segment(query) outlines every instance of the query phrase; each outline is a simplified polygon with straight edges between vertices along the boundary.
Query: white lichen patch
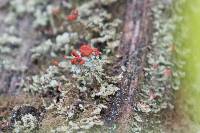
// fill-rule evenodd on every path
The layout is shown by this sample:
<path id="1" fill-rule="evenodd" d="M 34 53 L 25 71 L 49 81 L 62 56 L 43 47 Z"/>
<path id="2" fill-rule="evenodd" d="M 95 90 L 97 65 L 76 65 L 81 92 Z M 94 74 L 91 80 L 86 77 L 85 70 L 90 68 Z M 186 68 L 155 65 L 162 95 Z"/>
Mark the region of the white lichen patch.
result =
<path id="1" fill-rule="evenodd" d="M 57 89 L 60 84 L 63 85 L 64 83 L 67 84 L 68 80 L 65 78 L 64 73 L 58 68 L 60 67 L 54 66 L 49 66 L 49 67 L 46 72 L 41 74 L 42 75 L 37 75 L 30 77 L 27 78 L 27 82 L 24 88 L 24 90 L 32 93 L 45 93 L 49 91 L 57 92 L 56 91 Z"/>
<path id="2" fill-rule="evenodd" d="M 23 70 L 23 68 L 19 68 L 21 67 L 15 65 L 16 63 L 15 64 L 15 59 L 12 59 L 12 56 L 16 56 L 14 55 L 14 51 L 18 50 L 22 44 L 22 40 L 21 38 L 14 35 L 11 35 L 7 33 L 3 33 L 5 34 L 1 35 L 0 40 L 0 72 L 2 69 L 9 70 Z"/>
<path id="3" fill-rule="evenodd" d="M 56 57 L 57 54 L 56 53 L 63 51 L 67 52 L 68 54 L 70 45 L 72 45 L 78 40 L 78 36 L 77 33 L 70 33 L 66 32 L 61 35 L 59 35 L 57 36 L 55 41 L 53 41 L 50 39 L 46 40 L 42 43 L 38 45 L 38 46 L 31 49 L 32 55 L 32 59 L 36 59 L 40 57 L 48 56 L 49 55 L 53 57 Z"/>
<path id="4" fill-rule="evenodd" d="M 21 119 L 22 120 L 16 121 L 15 122 L 13 126 L 14 127 L 13 132 L 16 133 L 21 133 L 32 132 L 36 129 L 38 125 L 38 121 L 36 117 L 30 114 L 25 114 L 27 115 L 23 115 Z"/>
<path id="5" fill-rule="evenodd" d="M 94 96 L 99 96 L 104 98 L 110 95 L 116 94 L 114 93 L 119 90 L 120 90 L 118 87 L 112 84 L 104 83 L 105 84 L 101 84 L 101 86 L 99 92 L 95 93 Z"/>
<path id="6" fill-rule="evenodd" d="M 84 131 L 89 129 L 95 126 L 102 126 L 104 124 L 101 120 L 100 121 L 98 117 L 95 116 L 91 117 L 82 119 L 78 122 L 74 122 L 70 121 L 68 124 L 70 125 L 66 126 L 61 126 L 57 128 L 54 130 L 52 130 L 53 133 L 58 132 L 63 132 L 68 131 L 66 132 L 73 133 L 75 131 L 84 132 Z"/>
<path id="7" fill-rule="evenodd" d="M 104 97 L 104 98 L 110 95 L 116 94 L 114 93 L 118 90 L 120 89 L 115 85 L 116 81 L 120 82 L 120 75 L 119 78 L 113 77 L 108 76 L 104 71 L 103 66 L 106 62 L 107 59 L 103 57 L 100 60 L 99 57 L 95 57 L 95 56 L 88 59 L 87 60 L 82 66 L 73 65 L 72 68 L 72 72 L 74 72 L 74 78 L 77 79 L 77 86 L 80 90 L 82 92 L 86 91 L 88 87 L 90 88 L 94 88 L 94 92 L 92 95 L 92 97 L 97 96 Z M 99 85 L 101 86 L 98 88 L 96 88 L 96 86 L 93 87 L 94 84 Z"/>
<path id="8" fill-rule="evenodd" d="M 9 35 L 5 33 L 6 34 L 3 34 L 0 38 L 0 45 L 9 45 L 10 44 L 18 46 L 19 45 L 22 43 L 22 39 L 18 37 L 10 35 Z"/>
<path id="9" fill-rule="evenodd" d="M 105 5 L 109 5 L 115 2 L 117 2 L 117 0 L 100 0 L 101 3 Z"/>

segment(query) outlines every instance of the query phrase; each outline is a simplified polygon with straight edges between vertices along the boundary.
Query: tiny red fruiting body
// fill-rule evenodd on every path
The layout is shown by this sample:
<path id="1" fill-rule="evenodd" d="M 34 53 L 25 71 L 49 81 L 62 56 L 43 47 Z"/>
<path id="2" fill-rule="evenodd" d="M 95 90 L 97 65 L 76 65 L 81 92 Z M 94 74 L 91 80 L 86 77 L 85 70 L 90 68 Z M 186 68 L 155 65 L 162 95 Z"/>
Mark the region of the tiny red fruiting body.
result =
<path id="1" fill-rule="evenodd" d="M 73 50 L 71 53 L 71 56 L 77 57 L 80 56 L 77 52 L 78 51 Z"/>
<path id="2" fill-rule="evenodd" d="M 79 51 L 73 50 L 72 51 L 71 53 L 70 53 L 73 58 L 71 60 L 71 64 L 78 65 L 83 65 L 85 63 L 85 59 L 83 59 L 83 57 L 86 58 L 91 57 L 91 55 L 98 56 L 102 55 L 101 54 L 101 52 L 96 48 L 90 47 L 92 46 L 88 44 L 84 44 L 80 47 Z M 67 56 L 64 56 L 65 59 L 67 59 Z"/>
<path id="3" fill-rule="evenodd" d="M 83 65 L 85 62 L 86 61 L 82 59 L 79 63 L 81 65 Z"/>
<path id="4" fill-rule="evenodd" d="M 78 10 L 76 9 L 75 9 L 71 11 L 71 15 L 72 14 L 76 16 L 80 15 L 79 14 Z"/>
<path id="5" fill-rule="evenodd" d="M 98 56 L 102 53 L 96 48 L 92 48 L 89 44 L 85 44 L 80 47 L 80 51 L 81 55 L 87 57 L 93 54 L 96 56 Z"/>
<path id="6" fill-rule="evenodd" d="M 77 19 L 79 14 L 77 9 L 73 9 L 75 10 L 72 10 L 70 14 L 67 16 L 66 17 L 67 20 L 69 21 L 73 21 Z"/>
<path id="7" fill-rule="evenodd" d="M 86 56 L 86 57 L 90 56 L 93 52 L 93 48 L 89 45 L 82 45 L 80 48 L 80 52 L 82 56 Z"/>
<path id="8" fill-rule="evenodd" d="M 57 60 L 53 60 L 52 63 L 52 64 L 57 66 L 59 63 Z"/>
<path id="9" fill-rule="evenodd" d="M 81 58 L 83 57 L 78 56 L 79 57 L 75 57 L 71 60 L 71 64 L 74 64 L 79 65 L 77 64 L 82 65 L 86 62 L 85 61 L 84 59 Z"/>
<path id="10" fill-rule="evenodd" d="M 73 21 L 77 19 L 77 16 L 72 15 L 68 15 L 67 18 L 68 21 Z"/>
<path id="11" fill-rule="evenodd" d="M 97 48 L 93 48 L 94 55 L 97 56 L 101 55 L 101 53 Z"/>
<path id="12" fill-rule="evenodd" d="M 62 57 L 65 59 L 69 58 L 65 55 Z"/>

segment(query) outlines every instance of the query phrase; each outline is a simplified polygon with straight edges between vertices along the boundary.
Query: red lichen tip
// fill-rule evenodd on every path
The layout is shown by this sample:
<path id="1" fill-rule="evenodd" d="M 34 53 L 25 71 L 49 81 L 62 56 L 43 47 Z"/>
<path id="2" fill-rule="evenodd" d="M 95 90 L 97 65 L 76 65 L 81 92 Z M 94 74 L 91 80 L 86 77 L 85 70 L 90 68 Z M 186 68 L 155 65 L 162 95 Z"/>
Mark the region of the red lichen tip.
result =
<path id="1" fill-rule="evenodd" d="M 67 20 L 69 21 L 73 21 L 77 19 L 79 14 L 77 9 L 73 9 L 75 10 L 72 10 L 70 14 L 67 16 L 66 17 Z"/>
<path id="2" fill-rule="evenodd" d="M 65 55 L 62 57 L 65 59 L 69 58 Z"/>
<path id="3" fill-rule="evenodd" d="M 71 55 L 72 56 L 76 57 L 80 56 L 76 50 L 72 50 Z"/>
<path id="4" fill-rule="evenodd" d="M 84 44 L 80 47 L 79 52 L 75 50 L 72 50 L 71 55 L 72 56 L 75 58 L 71 59 L 71 64 L 79 65 L 83 65 L 85 62 L 85 60 L 81 57 L 90 57 L 92 55 L 97 56 L 101 55 L 101 52 L 96 48 L 90 47 L 92 46 L 88 44 Z M 80 55 L 79 53 L 80 51 Z"/>
<path id="5" fill-rule="evenodd" d="M 71 64 L 78 65 L 82 65 L 86 62 L 85 61 L 82 57 L 78 56 L 79 57 L 75 57 L 71 60 Z"/>
<path id="6" fill-rule="evenodd" d="M 94 55 L 96 56 L 100 56 L 101 54 L 101 53 L 97 48 L 93 48 Z"/>
<path id="7" fill-rule="evenodd" d="M 79 13 L 77 9 L 73 9 L 70 14 L 78 16 L 79 14 Z"/>
<path id="8" fill-rule="evenodd" d="M 57 66 L 59 63 L 57 60 L 53 60 L 52 63 L 52 64 Z"/>
<path id="9" fill-rule="evenodd" d="M 87 44 L 85 44 L 80 47 L 80 51 L 81 55 L 86 57 L 90 56 L 93 52 L 93 48 L 89 45 Z"/>

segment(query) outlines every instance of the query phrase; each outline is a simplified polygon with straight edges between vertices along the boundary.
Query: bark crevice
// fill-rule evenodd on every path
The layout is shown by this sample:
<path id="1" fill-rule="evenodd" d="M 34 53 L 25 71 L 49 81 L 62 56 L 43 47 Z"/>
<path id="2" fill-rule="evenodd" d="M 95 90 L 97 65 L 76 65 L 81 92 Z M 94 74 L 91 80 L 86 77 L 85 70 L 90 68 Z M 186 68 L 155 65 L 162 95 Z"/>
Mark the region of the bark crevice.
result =
<path id="1" fill-rule="evenodd" d="M 118 55 L 120 55 L 119 61 L 115 67 L 119 70 L 121 66 L 126 66 L 127 69 L 121 82 L 120 87 L 121 88 L 111 102 L 110 108 L 106 116 L 106 120 L 108 123 L 117 122 L 121 124 L 119 124 L 123 129 L 118 128 L 121 130 L 126 130 L 127 125 L 129 121 L 130 117 L 134 111 L 133 110 L 136 99 L 135 95 L 137 95 L 137 91 L 140 85 L 139 84 L 142 80 L 144 76 L 143 70 L 145 63 L 146 56 L 148 45 L 150 44 L 152 35 L 152 23 L 151 10 L 152 0 L 127 0 L 125 16 L 124 20 L 123 33 L 118 51 Z"/>

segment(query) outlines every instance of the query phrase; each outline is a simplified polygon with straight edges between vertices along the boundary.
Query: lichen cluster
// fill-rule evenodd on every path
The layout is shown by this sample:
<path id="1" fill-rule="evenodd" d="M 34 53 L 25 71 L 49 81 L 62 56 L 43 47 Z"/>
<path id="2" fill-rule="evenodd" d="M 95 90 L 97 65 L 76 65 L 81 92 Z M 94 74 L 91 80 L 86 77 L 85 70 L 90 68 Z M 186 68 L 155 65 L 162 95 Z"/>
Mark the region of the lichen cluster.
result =
<path id="1" fill-rule="evenodd" d="M 175 33 L 177 30 L 177 25 L 176 27 L 177 22 L 181 21 L 181 17 L 176 13 L 176 8 L 179 7 L 176 1 L 161 1 L 157 0 L 159 1 L 154 1 L 154 5 L 152 9 L 153 23 L 153 31 L 152 43 L 150 44 L 149 51 L 147 54 L 147 64 L 144 69 L 145 75 L 145 79 L 143 83 L 141 83 L 141 91 L 138 97 L 139 97 L 138 103 L 136 105 L 136 112 L 137 112 L 134 116 L 135 122 L 134 122 L 132 130 L 141 132 L 142 131 L 151 130 L 155 131 L 162 132 L 162 127 L 160 127 L 162 121 L 160 116 L 156 115 L 166 109 L 174 109 L 174 103 L 172 103 L 173 95 L 174 90 L 178 90 L 180 86 L 180 79 L 185 76 L 181 69 L 185 63 L 181 60 L 174 57 L 180 52 L 178 46 L 179 48 L 181 44 L 176 41 L 174 37 Z M 140 127 L 141 123 L 149 123 L 146 125 Z M 145 119 L 150 115 L 151 115 L 151 119 Z M 148 127 L 152 125 L 155 127 Z"/>
<path id="2" fill-rule="evenodd" d="M 102 113 L 107 109 L 107 103 L 119 89 L 118 84 L 121 80 L 123 74 L 118 75 L 110 74 L 106 68 L 107 65 L 112 63 L 111 57 L 114 56 L 116 49 L 119 45 L 121 36 L 120 29 L 122 22 L 107 9 L 111 7 L 121 0 L 77 0 L 75 3 L 73 0 L 65 1 L 37 0 L 10 0 L 7 4 L 8 8 L 8 12 L 3 23 L 6 24 L 5 33 L 0 38 L 0 72 L 6 70 L 23 71 L 23 80 L 22 85 L 25 92 L 31 95 L 40 97 L 46 111 L 46 115 L 41 123 L 39 131 L 64 132 L 84 132 L 103 125 Z M 148 116 L 154 116 L 159 112 L 167 108 L 173 108 L 173 104 L 170 102 L 172 89 L 177 90 L 180 84 L 180 79 L 176 78 L 184 76 L 183 72 L 179 71 L 185 63 L 180 60 L 173 60 L 175 54 L 183 54 L 178 48 L 181 44 L 174 41 L 174 32 L 176 28 L 175 24 L 182 19 L 174 12 L 173 6 L 176 5 L 173 1 L 167 1 L 155 0 L 152 10 L 153 24 L 153 32 L 152 42 L 149 46 L 146 67 L 144 68 L 145 76 L 144 81 L 140 85 L 140 89 L 136 95 L 138 101 L 134 101 L 134 115 L 133 128 L 129 131 L 136 132 L 141 132 L 151 125 L 158 126 L 161 121 L 156 119 L 152 120 Z M 24 131 L 31 132 L 37 127 L 38 121 L 32 114 L 25 114 L 18 120 L 14 122 L 13 131 L 18 132 Z M 25 39 L 35 34 L 35 36 L 32 40 L 32 46 L 28 48 L 28 54 L 30 51 L 30 56 L 29 60 L 34 67 L 31 68 L 33 72 L 26 66 L 21 65 L 15 61 L 15 57 L 25 49 L 27 44 L 31 42 Z M 18 27 L 25 24 L 21 22 L 27 19 L 31 20 L 29 27 L 31 35 L 29 36 L 18 34 L 22 30 Z M 86 46 L 90 53 L 81 50 L 82 46 Z M 20 57 L 18 57 L 16 61 L 20 61 Z M 76 52 L 70 54 L 74 49 Z M 161 128 L 157 130 L 161 131 Z"/>
<path id="3" fill-rule="evenodd" d="M 37 122 L 38 122 L 36 118 L 30 114 L 29 114 L 22 116 L 22 117 L 20 121 L 16 121 L 13 126 L 14 128 L 13 132 L 16 133 L 25 132 L 29 132 L 34 131 L 37 126 Z"/>
<path id="4" fill-rule="evenodd" d="M 25 63 L 19 65 L 19 62 L 20 58 L 24 56 L 26 51 L 27 43 L 29 45 L 32 35 L 29 35 L 32 30 L 32 26 L 31 24 L 28 30 L 26 26 L 27 26 L 28 21 L 32 20 L 35 12 L 35 11 L 42 10 L 42 5 L 44 6 L 47 2 L 46 0 L 44 1 L 37 0 L 31 1 L 17 0 L 14 0 L 10 1 L 5 1 L 1 10 L 3 10 L 1 16 L 2 14 L 3 18 L 1 18 L 1 36 L 0 41 L 1 39 L 0 46 L 0 72 L 9 71 L 13 71 L 17 73 L 21 73 L 28 69 Z M 26 19 L 29 18 L 30 20 Z M 30 42 L 33 43 L 35 42 Z"/>
<path id="5" fill-rule="evenodd" d="M 21 106 L 15 106 L 11 115 L 11 119 L 10 128 L 11 129 L 13 130 L 9 130 L 15 133 L 19 133 L 36 132 L 38 130 L 40 119 L 41 121 L 42 116 L 42 112 L 41 112 L 37 109 L 36 108 L 29 105 L 25 105 Z"/>
<path id="6" fill-rule="evenodd" d="M 23 21 L 27 19 L 32 20 L 29 25 L 31 35 L 34 35 L 31 41 L 32 45 L 28 50 L 30 54 L 30 62 L 34 65 L 33 69 L 35 69 L 33 72 L 25 66 L 23 70 L 24 78 L 21 86 L 25 92 L 34 96 L 36 95 L 40 97 L 47 112 L 40 127 L 41 132 L 44 130 L 55 132 L 63 132 L 67 131 L 71 132 L 84 131 L 95 127 L 104 125 L 104 121 L 102 119 L 102 113 L 107 107 L 106 105 L 108 100 L 119 90 L 118 83 L 121 79 L 121 75 L 109 75 L 105 66 L 112 63 L 108 55 L 112 56 L 119 44 L 121 34 L 120 31 L 121 20 L 108 11 L 107 7 L 117 3 L 117 0 L 101 1 L 92 0 L 86 1 L 77 1 L 75 6 L 73 5 L 73 1 L 66 2 L 62 1 L 38 0 L 12 0 L 7 3 L 8 9 L 8 13 L 5 19 L 5 23 L 9 26 L 8 30 L 16 31 L 15 35 L 9 34 L 1 35 L 0 50 L 0 54 L 8 54 L 2 59 L 3 65 L 1 68 L 11 70 L 11 69 L 8 63 L 7 67 L 4 59 L 11 55 L 12 52 L 16 55 L 27 46 L 25 39 L 30 36 L 24 36 L 26 32 L 18 37 L 17 34 L 21 29 L 17 26 Z M 80 64 L 72 61 L 71 51 L 79 48 L 85 44 L 90 45 L 96 53 L 87 57 L 83 57 L 84 62 Z M 34 118 L 31 114 L 27 114 L 20 119 L 21 120 L 15 122 L 13 131 L 18 132 L 23 130 L 32 131 L 35 127 L 36 122 Z M 55 116 L 55 125 L 50 125 L 49 117 Z M 16 68 L 21 66 L 16 64 L 17 67 L 13 66 L 14 62 L 11 60 L 7 60 L 17 72 Z M 11 49 L 13 47 L 17 49 L 15 54 Z"/>
<path id="7" fill-rule="evenodd" d="M 172 69 L 173 66 L 172 57 L 174 45 L 174 39 L 173 35 L 176 28 L 176 21 L 173 17 L 172 11 L 170 8 L 170 6 L 162 2 L 157 2 L 155 7 L 151 10 L 154 16 L 154 20 L 153 24 L 155 32 L 154 32 L 151 46 L 151 50 L 152 51 L 147 54 L 148 62 L 148 66 L 145 70 L 146 81 L 143 86 L 144 87 L 143 91 L 147 91 L 146 93 L 150 101 L 148 102 L 149 106 L 151 106 L 153 112 L 158 112 L 163 108 L 167 108 L 165 107 L 169 106 L 167 102 L 166 95 L 169 91 L 167 90 L 171 90 L 172 86 L 171 82 L 173 74 L 174 73 Z M 168 4 L 172 4 L 174 3 L 170 3 Z"/>
<path id="8" fill-rule="evenodd" d="M 69 60 L 60 62 L 57 66 L 50 66 L 45 73 L 41 73 L 40 75 L 36 75 L 28 78 L 24 90 L 37 94 L 50 96 L 51 94 L 51 99 L 44 97 L 44 105 L 48 111 L 55 110 L 51 113 L 55 113 L 63 116 L 63 122 L 64 120 L 66 125 L 60 126 L 53 130 L 63 131 L 66 130 L 72 131 L 88 129 L 96 125 L 104 125 L 100 114 L 102 110 L 108 108 L 103 104 L 106 104 L 106 100 L 118 90 L 117 84 L 120 80 L 122 76 L 110 76 L 104 72 L 103 66 L 106 62 L 106 58 L 102 57 L 90 56 L 92 57 L 84 58 L 87 61 L 83 64 L 71 64 Z M 74 97 L 69 96 L 73 95 Z M 68 74 L 68 76 L 65 75 Z"/>
<path id="9" fill-rule="evenodd" d="M 50 18 L 49 23 L 54 23 L 50 25 L 46 24 L 41 27 L 50 27 L 45 29 L 45 34 L 50 35 L 52 34 L 54 36 L 50 36 L 49 39 L 42 41 L 38 46 L 31 49 L 33 59 L 39 58 L 45 56 L 58 57 L 60 52 L 68 54 L 72 48 L 78 43 L 80 43 L 80 40 L 86 40 L 84 41 L 89 42 L 93 45 L 94 45 L 102 43 L 106 43 L 107 45 L 108 51 L 113 51 L 115 47 L 119 45 L 120 34 L 118 33 L 117 33 L 119 25 L 121 24 L 121 20 L 117 18 L 113 19 L 111 14 L 109 13 L 104 9 L 98 8 L 94 10 L 95 9 L 91 9 L 94 8 L 98 2 L 96 1 L 88 1 L 90 2 L 82 3 L 79 7 L 78 5 L 77 9 L 79 16 L 78 16 L 76 21 L 74 22 L 69 21 L 67 18 L 63 17 L 63 15 L 67 15 L 62 11 L 63 8 L 67 8 L 69 13 L 72 8 L 68 5 L 67 7 L 60 6 L 53 7 L 51 4 L 51 8 L 48 10 L 55 10 L 55 8 L 60 10 L 60 14 L 57 15 L 51 14 L 51 20 Z M 64 21 L 60 24 L 59 21 Z M 38 17 L 41 19 L 44 17 Z M 103 4 L 105 3 L 100 3 Z M 59 34 L 56 33 L 58 32 Z M 59 33 L 61 32 L 62 34 Z M 116 45 L 111 45 L 114 44 Z"/>

